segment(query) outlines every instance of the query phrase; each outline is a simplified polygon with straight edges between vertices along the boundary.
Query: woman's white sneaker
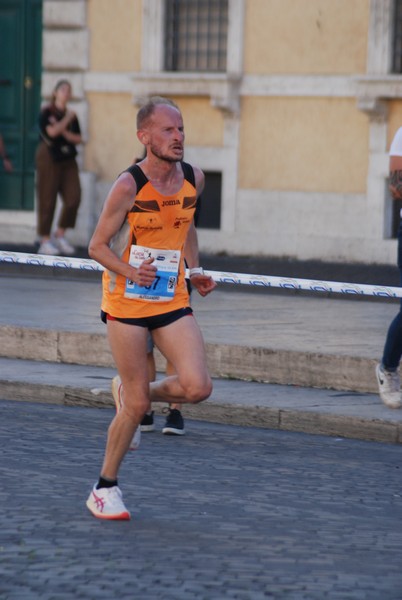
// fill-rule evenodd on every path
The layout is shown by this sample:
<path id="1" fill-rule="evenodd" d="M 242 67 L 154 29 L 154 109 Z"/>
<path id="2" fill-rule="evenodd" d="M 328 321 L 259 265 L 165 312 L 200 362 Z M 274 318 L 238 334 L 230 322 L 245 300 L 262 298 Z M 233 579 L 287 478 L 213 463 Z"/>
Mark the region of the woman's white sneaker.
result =
<path id="1" fill-rule="evenodd" d="M 56 236 L 52 238 L 52 243 L 57 247 L 61 254 L 68 256 L 75 254 L 76 250 L 68 241 L 65 237 L 56 237 Z"/>
<path id="2" fill-rule="evenodd" d="M 58 247 L 49 240 L 48 240 L 41 242 L 38 249 L 38 254 L 41 254 L 51 256 L 58 256 L 60 255 L 60 251 Z"/>
<path id="3" fill-rule="evenodd" d="M 106 520 L 130 520 L 130 514 L 123 503 L 121 490 L 117 485 L 110 488 L 102 488 L 98 489 L 94 486 L 86 503 L 87 507 L 95 517 Z"/>

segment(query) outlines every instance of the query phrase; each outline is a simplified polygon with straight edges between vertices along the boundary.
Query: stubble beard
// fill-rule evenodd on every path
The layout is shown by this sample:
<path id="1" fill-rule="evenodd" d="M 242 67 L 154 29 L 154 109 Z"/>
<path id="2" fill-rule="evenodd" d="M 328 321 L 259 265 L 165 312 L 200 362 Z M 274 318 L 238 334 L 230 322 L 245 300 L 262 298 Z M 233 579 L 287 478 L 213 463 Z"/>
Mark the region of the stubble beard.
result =
<path id="1" fill-rule="evenodd" d="M 154 156 L 155 156 L 160 160 L 170 163 L 176 163 L 182 160 L 183 156 L 183 152 L 182 151 L 182 156 L 179 158 L 174 158 L 166 154 L 164 154 L 156 147 L 151 145 L 151 151 Z"/>

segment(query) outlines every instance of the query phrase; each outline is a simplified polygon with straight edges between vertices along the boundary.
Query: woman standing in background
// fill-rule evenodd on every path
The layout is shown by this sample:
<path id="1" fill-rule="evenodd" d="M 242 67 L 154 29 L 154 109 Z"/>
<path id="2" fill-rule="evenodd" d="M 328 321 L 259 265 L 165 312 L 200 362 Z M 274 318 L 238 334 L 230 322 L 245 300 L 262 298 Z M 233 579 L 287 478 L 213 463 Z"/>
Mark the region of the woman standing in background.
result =
<path id="1" fill-rule="evenodd" d="M 78 166 L 76 160 L 77 151 L 76 146 L 82 142 L 80 127 L 76 114 L 67 108 L 67 104 L 71 97 L 71 84 L 66 80 L 61 80 L 55 86 L 50 104 L 42 108 L 39 117 L 40 142 L 36 154 L 38 216 L 37 231 L 40 242 L 38 253 L 50 255 L 70 255 L 75 253 L 75 249 L 65 238 L 66 228 L 74 228 L 81 197 L 81 191 Z M 63 204 L 56 230 L 52 233 L 52 227 L 58 194 L 60 194 Z"/>

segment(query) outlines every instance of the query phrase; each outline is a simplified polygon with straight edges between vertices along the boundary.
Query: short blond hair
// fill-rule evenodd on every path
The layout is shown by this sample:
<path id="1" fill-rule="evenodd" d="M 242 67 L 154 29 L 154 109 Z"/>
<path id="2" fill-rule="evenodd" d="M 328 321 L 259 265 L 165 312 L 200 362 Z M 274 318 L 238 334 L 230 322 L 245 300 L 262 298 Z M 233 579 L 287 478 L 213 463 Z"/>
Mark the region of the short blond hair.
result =
<path id="1" fill-rule="evenodd" d="M 158 106 L 162 105 L 166 105 L 171 106 L 175 108 L 180 112 L 178 105 L 173 101 L 167 98 L 160 96 L 152 96 L 140 109 L 137 114 L 137 118 L 136 120 L 137 126 L 137 130 L 142 129 L 147 122 L 152 116 Z"/>

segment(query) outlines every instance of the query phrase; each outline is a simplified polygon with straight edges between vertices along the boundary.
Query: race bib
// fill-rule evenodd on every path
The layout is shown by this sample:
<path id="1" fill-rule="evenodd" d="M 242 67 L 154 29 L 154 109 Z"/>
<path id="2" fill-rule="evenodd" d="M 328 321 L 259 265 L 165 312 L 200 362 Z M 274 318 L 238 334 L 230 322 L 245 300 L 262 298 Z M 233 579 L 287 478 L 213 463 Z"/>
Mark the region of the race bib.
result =
<path id="1" fill-rule="evenodd" d="M 129 264 L 137 269 L 143 261 L 149 258 L 155 258 L 153 263 L 157 268 L 156 275 L 153 283 L 149 286 L 139 286 L 136 282 L 126 279 L 125 298 L 139 299 L 151 302 L 165 302 L 173 299 L 177 282 L 180 259 L 180 251 L 174 250 L 162 250 L 135 245 L 131 245 Z"/>

